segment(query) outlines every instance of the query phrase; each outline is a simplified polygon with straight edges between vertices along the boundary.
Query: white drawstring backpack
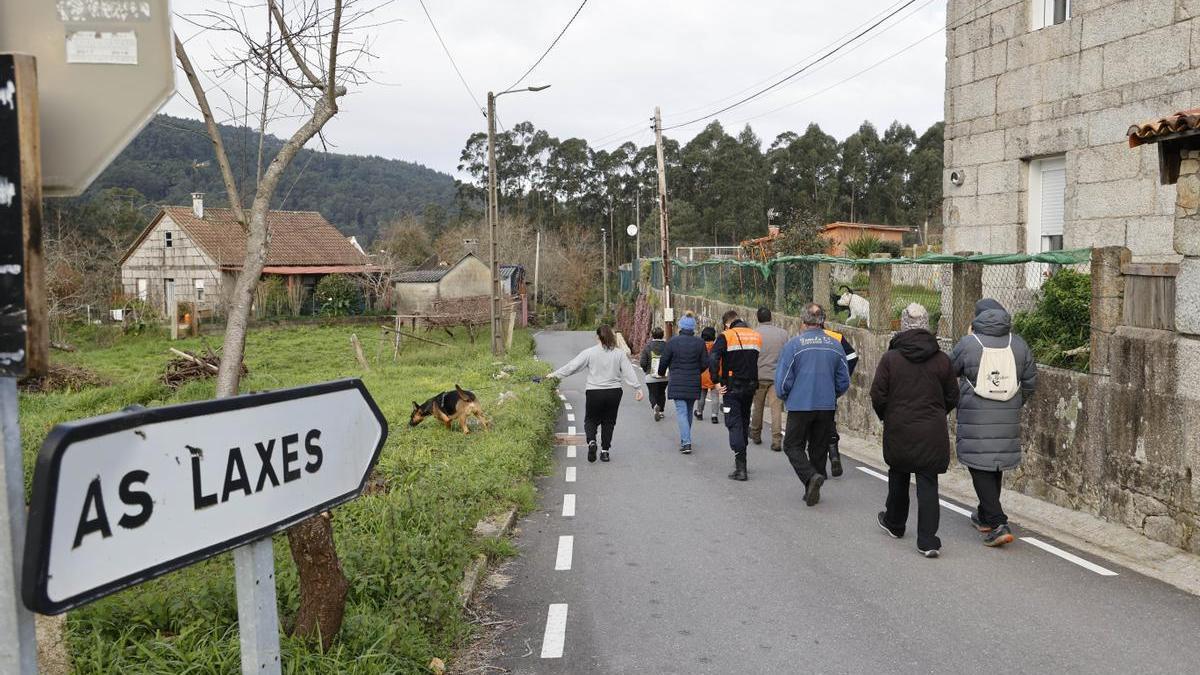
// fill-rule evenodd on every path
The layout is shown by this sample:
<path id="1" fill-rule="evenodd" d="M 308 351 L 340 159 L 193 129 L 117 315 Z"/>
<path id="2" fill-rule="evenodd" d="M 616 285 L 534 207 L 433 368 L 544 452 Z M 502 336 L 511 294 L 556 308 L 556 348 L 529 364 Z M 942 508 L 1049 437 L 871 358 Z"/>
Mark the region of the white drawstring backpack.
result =
<path id="1" fill-rule="evenodd" d="M 1014 353 L 1012 349 L 1012 334 L 1008 336 L 1008 343 L 1005 347 L 993 348 L 985 346 L 978 336 L 971 334 L 981 346 L 982 352 L 976 379 L 972 386 L 976 395 L 990 400 L 1001 401 L 1008 401 L 1015 397 L 1020 388 Z"/>

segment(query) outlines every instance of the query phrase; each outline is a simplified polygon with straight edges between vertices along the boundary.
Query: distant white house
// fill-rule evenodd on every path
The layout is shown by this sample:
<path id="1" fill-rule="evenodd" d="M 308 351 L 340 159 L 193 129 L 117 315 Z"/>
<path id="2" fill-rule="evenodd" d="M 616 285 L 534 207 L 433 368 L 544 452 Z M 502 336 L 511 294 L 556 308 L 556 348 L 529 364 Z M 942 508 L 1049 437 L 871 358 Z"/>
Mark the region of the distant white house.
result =
<path id="1" fill-rule="evenodd" d="M 164 207 L 133 243 L 120 261 L 122 285 L 125 295 L 143 300 L 165 313 L 169 297 L 174 293 L 177 301 L 194 303 L 200 310 L 211 311 L 220 307 L 241 268 L 245 254 L 245 233 L 229 208 L 204 208 L 203 194 L 195 194 L 192 207 Z M 270 242 L 263 274 L 283 276 L 290 292 L 307 298 L 319 279 L 328 274 L 369 272 L 372 268 L 368 257 L 317 212 L 271 211 L 268 215 Z"/>

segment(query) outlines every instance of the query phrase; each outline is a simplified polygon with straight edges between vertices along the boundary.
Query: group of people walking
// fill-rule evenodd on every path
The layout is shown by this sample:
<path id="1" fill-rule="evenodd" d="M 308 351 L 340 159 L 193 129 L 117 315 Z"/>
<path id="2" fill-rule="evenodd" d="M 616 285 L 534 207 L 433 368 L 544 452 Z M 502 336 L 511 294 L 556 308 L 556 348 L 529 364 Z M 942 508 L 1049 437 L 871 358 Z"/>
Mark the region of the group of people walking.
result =
<path id="1" fill-rule="evenodd" d="M 927 309 L 915 302 L 902 311 L 899 330 L 880 359 L 870 387 L 871 404 L 884 426 L 883 455 L 889 469 L 885 509 L 877 514 L 878 525 L 892 537 L 903 538 L 910 508 L 909 483 L 915 475 L 917 502 L 917 550 L 928 558 L 940 554 L 938 476 L 948 470 L 950 454 L 947 416 L 957 408 L 957 456 L 969 470 L 979 501 L 971 519 L 988 546 L 1001 546 L 1014 540 L 1000 501 L 1003 472 L 1017 468 L 1021 459 L 1020 410 L 1034 393 L 1037 368 L 1028 345 L 1012 332 L 1011 317 L 997 301 L 985 298 L 976 305 L 972 329 L 947 356 L 930 330 Z M 656 327 L 639 358 L 655 419 L 664 419 L 668 400 L 674 403 L 682 454 L 693 452 L 692 421 L 702 420 L 705 401 L 714 393 L 724 418 L 734 462 L 729 479 L 748 481 L 747 451 L 750 444 L 762 444 L 764 419 L 771 414 L 771 450 L 783 452 L 803 486 L 806 505 L 817 505 L 826 478 L 843 474 L 835 418 L 838 399 L 848 391 L 858 355 L 844 336 L 826 328 L 826 312 L 819 304 L 809 303 L 801 313 L 802 330 L 796 336 L 773 324 L 770 309 L 759 307 L 755 329 L 733 310 L 721 316 L 721 332 L 698 337 L 696 316 L 681 317 L 678 334 L 665 341 L 663 331 Z M 608 461 L 622 383 L 635 389 L 638 401 L 643 397 L 636 373 L 606 325 L 597 330 L 598 343 L 552 374 L 557 379 L 588 368 L 585 426 L 589 461 L 596 461 L 598 428 L 600 460 Z"/>

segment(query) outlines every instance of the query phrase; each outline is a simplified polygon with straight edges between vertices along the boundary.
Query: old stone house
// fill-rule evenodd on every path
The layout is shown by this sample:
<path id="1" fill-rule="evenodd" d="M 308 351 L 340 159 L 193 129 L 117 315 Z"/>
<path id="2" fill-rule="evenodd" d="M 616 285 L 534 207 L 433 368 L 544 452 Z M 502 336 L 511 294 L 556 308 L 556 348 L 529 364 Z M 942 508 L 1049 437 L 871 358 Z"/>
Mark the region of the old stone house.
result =
<path id="1" fill-rule="evenodd" d="M 245 234 L 229 208 L 204 208 L 203 195 L 193 195 L 193 207 L 164 207 L 132 244 L 120 261 L 122 286 L 126 296 L 143 300 L 165 313 L 172 293 L 177 302 L 193 303 L 201 312 L 220 312 L 227 293 L 231 291 L 245 254 Z M 283 276 L 290 293 L 306 298 L 322 275 L 362 273 L 371 270 L 369 258 L 317 212 L 271 211 L 268 216 L 271 238 L 263 274 Z"/>
<path id="2" fill-rule="evenodd" d="M 452 265 L 407 271 L 399 274 L 394 278 L 395 301 L 398 312 L 411 314 L 428 312 L 436 301 L 491 296 L 491 268 L 472 253 L 468 253 Z"/>
<path id="3" fill-rule="evenodd" d="M 1064 248 L 1127 246 L 1137 261 L 1177 261 L 1173 244 L 1175 189 L 1159 184 L 1157 158 L 1153 152 L 1130 153 L 1125 136 L 1130 122 L 1196 106 L 1200 76 L 1200 4 L 1173 0 L 949 0 L 947 14 L 944 206 L 947 251 L 1034 252 Z"/>

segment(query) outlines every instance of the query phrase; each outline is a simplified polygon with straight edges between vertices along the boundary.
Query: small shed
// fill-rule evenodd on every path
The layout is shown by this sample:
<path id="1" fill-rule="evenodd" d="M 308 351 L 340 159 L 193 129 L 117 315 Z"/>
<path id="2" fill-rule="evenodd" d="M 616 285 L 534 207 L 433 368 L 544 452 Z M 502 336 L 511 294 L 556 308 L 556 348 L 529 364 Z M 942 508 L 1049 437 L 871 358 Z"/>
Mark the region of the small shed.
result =
<path id="1" fill-rule="evenodd" d="M 483 296 L 490 296 L 491 276 L 489 266 L 469 252 L 452 265 L 431 269 L 418 269 L 400 273 L 394 279 L 396 309 L 401 313 L 417 313 L 428 312 L 436 301 Z"/>
<path id="2" fill-rule="evenodd" d="M 844 256 L 847 252 L 847 245 L 860 238 L 866 236 L 874 237 L 884 242 L 894 242 L 899 245 L 903 244 L 904 234 L 911 231 L 909 228 L 885 225 L 839 221 L 826 225 L 820 234 L 831 242 L 831 254 L 837 256 Z"/>

